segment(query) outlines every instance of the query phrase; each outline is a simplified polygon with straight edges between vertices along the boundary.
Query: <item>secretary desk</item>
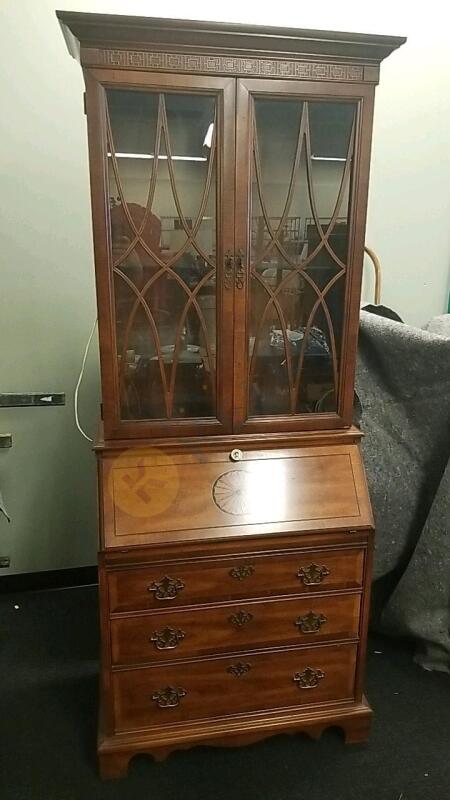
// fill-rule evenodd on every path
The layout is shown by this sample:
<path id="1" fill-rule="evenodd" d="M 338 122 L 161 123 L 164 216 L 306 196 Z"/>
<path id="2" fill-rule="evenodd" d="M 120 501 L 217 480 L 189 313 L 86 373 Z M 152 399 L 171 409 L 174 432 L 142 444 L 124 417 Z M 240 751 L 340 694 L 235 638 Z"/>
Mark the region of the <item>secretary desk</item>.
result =
<path id="1" fill-rule="evenodd" d="M 126 774 L 131 756 L 142 752 L 161 759 L 174 750 L 198 745 L 240 745 L 282 732 L 306 732 L 316 738 L 328 726 L 339 726 L 350 743 L 367 739 L 371 714 L 363 689 L 372 554 L 373 520 L 352 410 L 374 95 L 381 60 L 406 41 L 402 38 L 174 20 L 57 12 L 70 51 L 82 64 L 85 85 L 102 386 L 102 434 L 97 445 L 100 537 L 101 705 L 98 747 L 101 774 L 106 778 Z"/>

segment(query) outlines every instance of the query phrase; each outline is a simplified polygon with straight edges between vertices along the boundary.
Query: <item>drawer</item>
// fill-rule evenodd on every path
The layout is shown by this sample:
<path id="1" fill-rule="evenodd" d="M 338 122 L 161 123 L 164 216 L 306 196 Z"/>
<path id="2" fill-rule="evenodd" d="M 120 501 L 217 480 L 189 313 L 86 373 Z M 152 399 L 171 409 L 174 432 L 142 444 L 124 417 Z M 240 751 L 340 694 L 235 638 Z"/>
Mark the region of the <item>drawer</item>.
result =
<path id="1" fill-rule="evenodd" d="M 201 655 L 218 654 L 223 651 L 236 652 L 256 648 L 294 644 L 306 644 L 358 637 L 360 606 L 360 594 L 344 595 L 272 601 L 263 601 L 183 611 L 173 611 L 129 617 L 118 617 L 111 620 L 112 663 L 119 665 L 158 662 Z"/>
<path id="2" fill-rule="evenodd" d="M 109 571 L 108 580 L 110 609 L 112 613 L 236 600 L 333 590 L 361 588 L 363 578 L 364 548 L 301 550 L 275 555 L 252 554 L 245 556 L 216 560 L 173 562 L 142 568 Z"/>
<path id="3" fill-rule="evenodd" d="M 238 658 L 227 657 L 187 664 L 144 668 L 114 672 L 112 676 L 115 699 L 116 731 L 133 730 L 195 719 L 234 715 L 238 713 L 315 704 L 353 699 L 357 645 L 342 645 L 298 649 L 281 652 L 242 655 Z"/>

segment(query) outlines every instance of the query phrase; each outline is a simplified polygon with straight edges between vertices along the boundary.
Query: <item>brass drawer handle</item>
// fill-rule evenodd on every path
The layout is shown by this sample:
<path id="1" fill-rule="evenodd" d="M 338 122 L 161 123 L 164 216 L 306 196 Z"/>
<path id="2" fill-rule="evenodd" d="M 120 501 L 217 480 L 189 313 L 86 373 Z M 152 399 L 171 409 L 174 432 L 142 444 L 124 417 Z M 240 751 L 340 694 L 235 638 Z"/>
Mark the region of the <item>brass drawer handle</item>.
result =
<path id="1" fill-rule="evenodd" d="M 234 578 L 238 580 L 242 580 L 253 575 L 254 571 L 254 567 L 250 565 L 241 565 L 243 566 L 235 567 L 229 571 L 229 575 Z"/>
<path id="2" fill-rule="evenodd" d="M 159 631 L 154 631 L 152 635 L 149 639 L 150 642 L 154 644 L 155 649 L 160 650 L 171 649 L 175 649 L 185 637 L 185 632 L 180 629 L 176 630 L 170 627 L 167 627 Z"/>
<path id="3" fill-rule="evenodd" d="M 236 627 L 241 629 L 245 625 L 249 623 L 254 618 L 252 613 L 241 610 L 240 611 L 231 615 L 227 620 Z"/>
<path id="4" fill-rule="evenodd" d="M 148 592 L 153 593 L 156 600 L 172 600 L 177 596 L 178 592 L 185 588 L 185 585 L 181 579 L 176 578 L 174 579 L 166 575 L 160 582 L 153 582 L 148 588 Z"/>
<path id="5" fill-rule="evenodd" d="M 316 633 L 320 630 L 321 626 L 328 621 L 326 616 L 322 614 L 318 615 L 311 611 L 306 614 L 297 618 L 294 623 L 298 628 L 303 634 Z"/>
<path id="6" fill-rule="evenodd" d="M 307 666 L 302 672 L 294 674 L 293 679 L 299 689 L 311 689 L 317 687 L 319 683 L 325 676 L 324 672 L 319 669 L 315 669 Z"/>
<path id="7" fill-rule="evenodd" d="M 304 585 L 316 585 L 321 583 L 325 577 L 330 574 L 330 570 L 325 566 L 320 566 L 312 562 L 308 567 L 301 568 L 297 574 L 298 577 Z"/>
<path id="8" fill-rule="evenodd" d="M 169 686 L 163 689 L 156 690 L 152 696 L 152 700 L 161 708 L 175 708 L 180 704 L 180 700 L 187 695 L 187 691 L 182 687 L 177 687 Z"/>
<path id="9" fill-rule="evenodd" d="M 228 667 L 226 671 L 236 677 L 241 677 L 245 674 L 249 672 L 251 668 L 251 664 L 247 663 L 239 662 L 235 664 Z"/>

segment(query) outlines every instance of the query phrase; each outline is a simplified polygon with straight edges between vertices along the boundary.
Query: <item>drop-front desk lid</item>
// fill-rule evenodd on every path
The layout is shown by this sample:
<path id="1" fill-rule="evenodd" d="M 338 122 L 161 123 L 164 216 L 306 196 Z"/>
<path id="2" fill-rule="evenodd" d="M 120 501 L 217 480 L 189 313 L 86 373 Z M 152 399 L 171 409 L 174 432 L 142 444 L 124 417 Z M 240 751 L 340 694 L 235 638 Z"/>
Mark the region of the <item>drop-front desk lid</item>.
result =
<path id="1" fill-rule="evenodd" d="M 224 450 L 195 452 L 173 452 L 159 447 L 135 447 L 102 453 L 100 460 L 102 547 L 115 548 L 172 542 L 194 541 L 301 531 L 342 530 L 373 526 L 368 494 L 360 452 L 356 443 L 330 446 L 239 451 Z"/>

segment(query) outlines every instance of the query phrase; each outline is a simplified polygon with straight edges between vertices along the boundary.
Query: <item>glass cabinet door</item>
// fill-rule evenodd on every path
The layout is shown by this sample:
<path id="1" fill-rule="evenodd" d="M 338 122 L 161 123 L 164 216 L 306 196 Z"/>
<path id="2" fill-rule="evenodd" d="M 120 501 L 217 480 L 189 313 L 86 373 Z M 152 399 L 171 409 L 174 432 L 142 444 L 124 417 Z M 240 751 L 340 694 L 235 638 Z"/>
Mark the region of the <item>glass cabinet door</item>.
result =
<path id="1" fill-rule="evenodd" d="M 120 87 L 106 87 L 107 173 L 115 360 L 114 364 L 119 423 L 146 423 L 150 427 L 161 426 L 161 433 L 188 421 L 227 426 L 227 412 L 218 391 L 226 366 L 222 351 L 221 320 L 229 303 L 220 284 L 223 244 L 226 238 L 222 220 L 222 204 L 218 193 L 223 165 L 222 139 L 223 99 L 216 93 L 152 90 Z"/>
<path id="2" fill-rule="evenodd" d="M 341 366 L 351 221 L 350 213 L 358 104 L 353 100 L 316 99 L 303 95 L 278 96 L 256 92 L 246 96 L 251 110 L 246 139 L 248 148 L 249 170 L 247 176 L 249 229 L 242 255 L 247 267 L 247 292 L 235 292 L 245 314 L 245 342 L 239 342 L 244 352 L 246 396 L 241 420 L 256 423 L 267 417 L 274 423 L 274 417 L 289 419 L 301 429 L 300 415 L 339 414 Z M 242 213 L 237 213 L 237 245 L 245 239 L 241 227 Z"/>

